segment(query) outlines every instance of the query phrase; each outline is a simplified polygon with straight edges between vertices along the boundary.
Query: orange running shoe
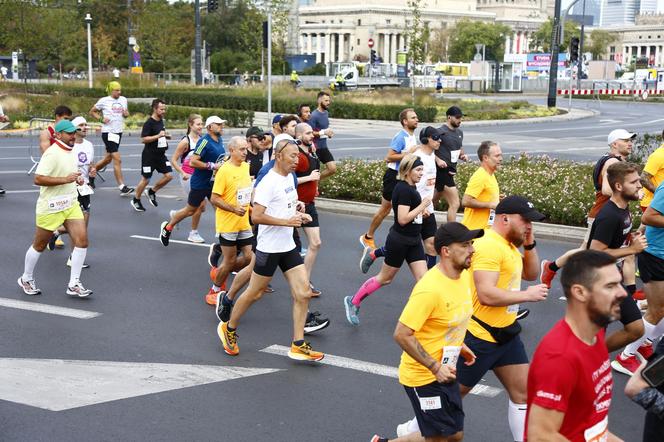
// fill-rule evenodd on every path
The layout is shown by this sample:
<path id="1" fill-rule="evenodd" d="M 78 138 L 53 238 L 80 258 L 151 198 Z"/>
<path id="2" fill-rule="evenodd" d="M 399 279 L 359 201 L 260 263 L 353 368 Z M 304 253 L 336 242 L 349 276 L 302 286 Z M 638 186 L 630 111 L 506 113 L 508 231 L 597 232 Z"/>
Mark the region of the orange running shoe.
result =
<path id="1" fill-rule="evenodd" d="M 547 285 L 546 286 L 550 290 L 552 282 L 557 273 L 550 269 L 549 265 L 550 265 L 552 261 L 544 260 L 541 262 L 540 283 Z"/>
<path id="2" fill-rule="evenodd" d="M 292 343 L 290 350 L 288 353 L 288 357 L 295 360 L 312 361 L 321 361 L 324 357 L 324 353 L 313 350 L 310 344 L 306 341 L 299 346 L 294 343 Z"/>
<path id="3" fill-rule="evenodd" d="M 208 292 L 205 296 L 205 302 L 209 305 L 215 306 L 216 304 L 217 294 L 218 296 L 219 291 L 216 291 L 212 288 L 210 288 Z"/>
<path id="4" fill-rule="evenodd" d="M 369 247 L 372 249 L 376 249 L 375 240 L 374 238 L 367 238 L 365 234 L 362 234 L 359 239 L 359 241 L 363 248 Z"/>
<path id="5" fill-rule="evenodd" d="M 234 356 L 239 354 L 239 348 L 237 344 L 237 334 L 235 331 L 229 332 L 227 322 L 220 322 L 217 328 L 217 333 L 223 345 L 225 352 L 230 355 Z"/>
<path id="6" fill-rule="evenodd" d="M 637 289 L 632 296 L 634 300 L 641 301 L 646 300 L 645 292 L 641 289 Z"/>

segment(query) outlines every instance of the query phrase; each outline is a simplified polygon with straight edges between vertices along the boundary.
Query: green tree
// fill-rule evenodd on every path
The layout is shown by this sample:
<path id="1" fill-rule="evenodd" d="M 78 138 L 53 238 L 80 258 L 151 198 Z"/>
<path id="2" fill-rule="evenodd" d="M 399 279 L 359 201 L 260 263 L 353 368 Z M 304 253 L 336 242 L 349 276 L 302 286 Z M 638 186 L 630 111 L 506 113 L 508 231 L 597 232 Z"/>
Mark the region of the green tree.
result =
<path id="1" fill-rule="evenodd" d="M 604 30 L 597 29 L 590 32 L 590 43 L 587 49 L 588 52 L 591 52 L 593 60 L 603 60 L 605 55 L 608 51 L 608 47 L 617 40 L 617 36 L 614 34 Z"/>
<path id="2" fill-rule="evenodd" d="M 551 48 L 552 30 L 552 19 L 550 18 L 545 22 L 543 23 L 537 31 L 533 34 L 532 41 L 532 47 L 536 48 L 540 51 L 546 53 L 550 52 Z M 560 45 L 560 51 L 565 52 L 569 46 L 570 38 L 575 37 L 580 38 L 580 29 L 578 24 L 571 20 L 566 20 L 564 27 L 563 40 Z"/>
<path id="3" fill-rule="evenodd" d="M 501 24 L 472 21 L 465 19 L 458 22 L 449 43 L 448 49 L 449 53 L 449 61 L 454 62 L 467 62 L 473 59 L 476 52 L 475 44 L 485 44 L 486 60 L 502 60 L 504 52 L 504 48 L 505 36 L 511 33 L 511 29 L 507 26 Z"/>
<path id="4" fill-rule="evenodd" d="M 412 61 L 415 65 L 424 63 L 426 59 L 426 44 L 429 39 L 429 27 L 422 23 L 421 12 L 422 0 L 408 0 L 407 4 L 410 9 L 411 21 L 406 24 L 406 32 L 408 44 L 408 59 Z"/>
<path id="5" fill-rule="evenodd" d="M 451 36 L 454 34 L 454 27 L 448 28 L 438 28 L 434 30 L 428 44 L 428 53 L 430 59 L 433 63 L 445 61 L 448 61 L 449 51 L 449 45 Z"/>

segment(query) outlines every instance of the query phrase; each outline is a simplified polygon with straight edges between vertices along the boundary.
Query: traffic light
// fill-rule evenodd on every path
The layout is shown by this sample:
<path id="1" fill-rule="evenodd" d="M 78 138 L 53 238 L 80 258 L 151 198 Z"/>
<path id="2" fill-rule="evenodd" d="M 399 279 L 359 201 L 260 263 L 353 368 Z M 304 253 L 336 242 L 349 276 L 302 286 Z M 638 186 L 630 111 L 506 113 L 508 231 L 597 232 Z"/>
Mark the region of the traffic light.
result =
<path id="1" fill-rule="evenodd" d="M 262 32 L 263 48 L 267 49 L 268 47 L 268 22 L 263 20 L 262 25 Z"/>
<path id="2" fill-rule="evenodd" d="M 218 0 L 208 0 L 207 7 L 208 14 L 218 9 L 219 4 Z"/>
<path id="3" fill-rule="evenodd" d="M 376 64 L 377 62 L 377 54 L 375 50 L 373 49 L 371 49 L 370 52 L 370 63 L 372 64 Z"/>
<path id="4" fill-rule="evenodd" d="M 572 37 L 570 41 L 570 61 L 573 62 L 577 62 L 579 58 L 579 38 L 575 37 Z"/>

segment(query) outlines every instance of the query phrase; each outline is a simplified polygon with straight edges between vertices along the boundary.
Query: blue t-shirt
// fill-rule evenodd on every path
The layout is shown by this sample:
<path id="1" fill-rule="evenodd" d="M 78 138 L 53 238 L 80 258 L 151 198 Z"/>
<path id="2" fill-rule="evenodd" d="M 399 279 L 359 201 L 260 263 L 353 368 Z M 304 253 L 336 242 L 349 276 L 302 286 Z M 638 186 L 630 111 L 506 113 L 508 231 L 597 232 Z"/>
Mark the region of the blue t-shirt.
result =
<path id="1" fill-rule="evenodd" d="M 664 259 L 664 228 L 660 227 L 646 226 L 645 232 L 648 246 L 645 251 L 661 259 Z M 650 207 L 660 213 L 664 214 L 664 182 L 655 191 L 653 199 L 650 204 Z"/>
<path id="2" fill-rule="evenodd" d="M 201 161 L 206 162 L 214 162 L 212 163 L 220 162 L 225 154 L 225 150 L 221 136 L 217 143 L 208 133 L 199 139 L 193 152 L 193 154 L 200 156 Z M 190 188 L 196 190 L 211 189 L 213 186 L 213 170 L 205 170 L 196 168 L 190 179 Z"/>
<path id="3" fill-rule="evenodd" d="M 329 119 L 327 110 L 322 112 L 317 109 L 311 113 L 310 119 L 307 123 L 316 131 L 329 128 Z M 323 138 L 315 137 L 315 144 L 318 149 L 323 148 L 328 148 L 327 143 L 327 137 Z"/>
<path id="4" fill-rule="evenodd" d="M 254 183 L 254 189 L 258 185 L 261 180 L 265 177 L 270 170 L 274 167 L 275 162 L 274 158 L 264 165 L 263 165 L 257 174 Z M 294 171 L 290 174 L 294 177 L 294 184 L 297 189 L 297 176 Z"/>
<path id="5" fill-rule="evenodd" d="M 401 153 L 404 149 L 409 148 L 417 144 L 417 141 L 414 135 L 410 135 L 406 130 L 402 129 L 393 138 L 390 144 L 390 149 L 394 150 L 397 153 Z M 387 167 L 395 170 L 399 170 L 400 161 L 395 162 L 389 162 Z"/>

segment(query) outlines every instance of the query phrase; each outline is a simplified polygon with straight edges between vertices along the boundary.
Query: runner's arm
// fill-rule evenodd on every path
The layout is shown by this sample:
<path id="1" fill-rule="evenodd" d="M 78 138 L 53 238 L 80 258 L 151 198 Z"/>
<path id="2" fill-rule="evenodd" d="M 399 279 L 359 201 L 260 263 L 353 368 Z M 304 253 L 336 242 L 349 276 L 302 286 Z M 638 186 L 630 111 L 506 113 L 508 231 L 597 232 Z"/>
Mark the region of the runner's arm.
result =
<path id="1" fill-rule="evenodd" d="M 71 183 L 76 181 L 78 176 L 80 176 L 80 172 L 74 172 L 64 177 L 54 177 L 42 175 L 35 174 L 34 183 L 39 186 L 54 186 L 66 184 Z"/>
<path id="2" fill-rule="evenodd" d="M 403 149 L 402 153 L 398 153 L 394 150 L 390 148 L 389 148 L 386 156 L 385 159 L 387 162 L 396 162 L 401 161 L 404 157 L 410 153 L 407 149 Z"/>
<path id="3" fill-rule="evenodd" d="M 637 253 L 631 245 L 627 247 L 621 247 L 616 249 L 612 249 L 602 242 L 598 240 L 593 239 L 590 244 L 589 249 L 605 252 L 606 253 L 617 259 L 636 254 Z"/>
<path id="4" fill-rule="evenodd" d="M 240 207 L 232 205 L 223 200 L 222 196 L 216 193 L 212 193 L 210 202 L 214 206 L 220 210 L 230 212 L 239 216 L 244 215 L 245 210 Z"/>
<path id="5" fill-rule="evenodd" d="M 619 161 L 615 158 L 611 158 L 605 162 L 602 171 L 602 184 L 601 191 L 603 195 L 608 196 L 612 196 L 612 190 L 608 182 L 607 175 L 608 167 L 613 164 Z"/>
<path id="6" fill-rule="evenodd" d="M 664 227 L 664 215 L 653 208 L 650 205 L 643 214 L 641 219 L 641 223 L 648 226 L 657 227 Z"/>
<path id="7" fill-rule="evenodd" d="M 653 184 L 652 180 L 653 176 L 645 170 L 641 172 L 640 181 L 643 187 L 647 189 L 651 192 L 654 193 L 657 187 Z"/>
<path id="8" fill-rule="evenodd" d="M 187 143 L 185 139 L 182 139 L 178 144 L 170 159 L 171 165 L 179 174 L 183 175 L 186 173 L 182 169 L 178 163 L 181 157 L 184 152 L 185 147 Z"/>
<path id="9" fill-rule="evenodd" d="M 439 382 L 450 382 L 455 379 L 456 370 L 451 370 L 443 365 L 426 352 L 414 335 L 414 330 L 413 330 L 399 321 L 394 332 L 393 337 L 400 347 L 409 355 L 419 363 L 431 371 Z"/>
<path id="10" fill-rule="evenodd" d="M 466 193 L 462 198 L 462 203 L 463 207 L 472 208 L 484 208 L 493 209 L 497 206 L 498 202 L 483 202 L 479 201 L 474 197 Z"/>
<path id="11" fill-rule="evenodd" d="M 94 106 L 90 109 L 89 114 L 96 120 L 100 120 L 102 119 L 102 115 L 101 111 Z"/>
<path id="12" fill-rule="evenodd" d="M 258 224 L 278 226 L 291 227 L 300 227 L 302 223 L 300 217 L 297 215 L 289 219 L 276 218 L 265 213 L 266 207 L 261 205 L 257 203 L 254 203 L 252 209 L 251 217 L 254 224 Z M 299 222 L 296 221 L 297 218 Z"/>
<path id="13" fill-rule="evenodd" d="M 208 170 L 208 164 L 202 161 L 200 155 L 194 154 L 192 154 L 189 164 L 192 167 L 197 169 Z"/>
<path id="14" fill-rule="evenodd" d="M 397 210 L 398 223 L 403 227 L 411 222 L 428 207 L 431 199 L 424 198 L 421 204 L 416 207 L 412 210 L 410 210 L 410 206 L 404 205 L 398 205 Z"/>
<path id="15" fill-rule="evenodd" d="M 39 145 L 42 155 L 50 146 L 50 134 L 48 130 L 49 129 L 45 129 L 40 132 L 39 139 Z"/>
<path id="16" fill-rule="evenodd" d="M 529 412 L 527 426 L 527 434 L 529 442 L 559 442 L 570 441 L 566 438 L 559 432 L 562 425 L 563 420 L 565 416 L 563 412 L 556 410 L 545 408 L 535 404 L 531 404 Z"/>
<path id="17" fill-rule="evenodd" d="M 542 300 L 540 285 L 530 286 L 524 291 L 506 290 L 497 287 L 499 276 L 499 272 L 495 271 L 481 270 L 474 270 L 473 277 L 476 288 L 478 299 L 482 305 L 497 307 L 504 306 L 508 306 L 523 302 L 532 302 Z"/>

